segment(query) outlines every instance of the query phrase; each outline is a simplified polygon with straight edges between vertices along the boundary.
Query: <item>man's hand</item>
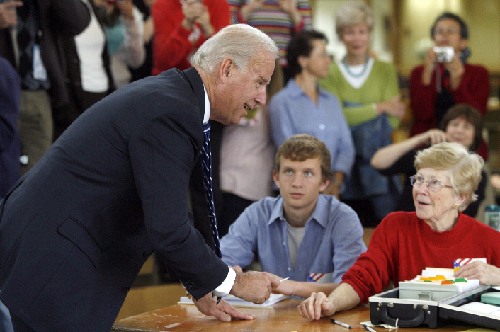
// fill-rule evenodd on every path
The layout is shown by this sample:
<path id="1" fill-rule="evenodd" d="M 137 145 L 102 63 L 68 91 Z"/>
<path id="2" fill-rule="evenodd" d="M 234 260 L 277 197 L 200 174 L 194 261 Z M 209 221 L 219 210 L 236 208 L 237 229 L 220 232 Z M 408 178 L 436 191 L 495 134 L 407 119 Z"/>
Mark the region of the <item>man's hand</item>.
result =
<path id="1" fill-rule="evenodd" d="M 219 320 L 228 322 L 234 319 L 247 320 L 251 320 L 255 318 L 248 314 L 242 312 L 236 309 L 227 303 L 223 299 L 218 303 L 213 299 L 211 293 L 209 293 L 204 296 L 198 300 L 193 299 L 194 304 L 195 304 L 199 311 L 208 316 L 213 316 Z"/>
<path id="2" fill-rule="evenodd" d="M 247 301 L 255 303 L 263 303 L 270 297 L 273 288 L 277 288 L 279 285 L 279 277 L 261 272 L 250 271 L 243 273 L 237 273 L 234 284 L 230 293 L 237 297 L 241 298 Z"/>
<path id="3" fill-rule="evenodd" d="M 2 29 L 12 27 L 16 25 L 17 23 L 17 18 L 16 7 L 22 6 L 22 1 L 18 1 L 17 0 L 13 1 L 9 1 L 1 3 L 0 4 L 0 29 Z"/>

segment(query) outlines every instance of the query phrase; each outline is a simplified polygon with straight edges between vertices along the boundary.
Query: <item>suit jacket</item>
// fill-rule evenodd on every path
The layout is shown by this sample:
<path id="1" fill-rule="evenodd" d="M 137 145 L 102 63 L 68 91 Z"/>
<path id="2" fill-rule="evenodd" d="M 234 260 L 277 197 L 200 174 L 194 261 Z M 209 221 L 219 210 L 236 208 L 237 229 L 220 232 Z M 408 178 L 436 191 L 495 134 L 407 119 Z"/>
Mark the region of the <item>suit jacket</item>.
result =
<path id="1" fill-rule="evenodd" d="M 62 44 L 62 37 L 67 36 L 75 36 L 84 30 L 88 25 L 90 21 L 90 12 L 82 0 L 35 0 L 38 7 L 39 22 L 40 50 L 42 60 L 46 69 L 50 84 L 49 92 L 53 105 L 57 106 L 61 106 L 69 101 L 66 86 L 64 69 L 66 66 L 64 62 L 64 48 Z M 9 28 L 0 29 L 0 56 L 6 57 L 10 61 L 13 66 L 16 66 L 14 51 Z"/>
<path id="2" fill-rule="evenodd" d="M 21 145 L 17 126 L 19 115 L 20 93 L 20 80 L 15 70 L 6 59 L 0 57 L 0 198 L 4 196 L 8 190 L 10 186 L 14 184 L 18 179 L 20 175 L 20 164 L 19 160 Z"/>
<path id="3" fill-rule="evenodd" d="M 188 190 L 190 175 L 203 141 L 202 124 L 204 109 L 204 94 L 202 81 L 194 68 L 183 73 L 174 69 L 123 87 L 87 110 L 69 127 L 31 171 L 21 178 L 0 206 L 0 299 L 12 312 L 37 331 L 109 331 L 128 290 L 144 262 L 153 251 L 177 274 L 188 291 L 197 299 L 213 290 L 224 281 L 229 269 L 209 248 L 188 217 Z"/>

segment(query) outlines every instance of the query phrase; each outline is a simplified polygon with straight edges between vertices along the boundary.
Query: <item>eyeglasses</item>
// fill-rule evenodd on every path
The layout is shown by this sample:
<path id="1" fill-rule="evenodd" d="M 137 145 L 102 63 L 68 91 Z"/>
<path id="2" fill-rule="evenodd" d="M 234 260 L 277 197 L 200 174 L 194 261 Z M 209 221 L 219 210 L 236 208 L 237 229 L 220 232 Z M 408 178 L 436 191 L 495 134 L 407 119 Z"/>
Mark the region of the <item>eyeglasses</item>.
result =
<path id="1" fill-rule="evenodd" d="M 443 183 L 438 180 L 433 179 L 431 180 L 425 181 L 425 179 L 423 176 L 415 175 L 414 176 L 410 176 L 410 182 L 413 187 L 419 187 L 424 183 L 425 183 L 427 188 L 432 191 L 438 191 L 442 188 L 453 188 L 452 186 L 443 184 Z"/>

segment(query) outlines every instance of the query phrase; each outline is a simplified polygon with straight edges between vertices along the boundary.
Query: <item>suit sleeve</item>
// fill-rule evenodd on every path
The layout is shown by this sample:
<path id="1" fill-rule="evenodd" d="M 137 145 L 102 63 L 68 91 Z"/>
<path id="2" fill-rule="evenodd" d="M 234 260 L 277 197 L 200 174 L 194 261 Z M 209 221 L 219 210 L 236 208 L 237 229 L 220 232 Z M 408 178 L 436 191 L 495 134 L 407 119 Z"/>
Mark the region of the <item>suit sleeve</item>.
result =
<path id="1" fill-rule="evenodd" d="M 227 275 L 229 269 L 208 247 L 200 234 L 192 225 L 188 217 L 188 188 L 190 175 L 197 153 L 193 140 L 182 125 L 170 119 L 155 119 L 131 140 L 129 150 L 137 189 L 142 202 L 145 226 L 149 237 L 160 259 L 172 269 L 179 277 L 186 288 L 195 298 L 199 298 L 213 290 L 223 282 Z"/>

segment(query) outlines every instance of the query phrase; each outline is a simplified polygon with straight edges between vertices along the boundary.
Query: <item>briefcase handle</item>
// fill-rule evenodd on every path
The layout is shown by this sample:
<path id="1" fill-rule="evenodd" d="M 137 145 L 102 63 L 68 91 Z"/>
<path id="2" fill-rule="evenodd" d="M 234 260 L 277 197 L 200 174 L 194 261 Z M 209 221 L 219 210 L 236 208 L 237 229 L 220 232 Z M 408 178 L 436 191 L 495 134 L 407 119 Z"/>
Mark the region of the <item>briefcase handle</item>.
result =
<path id="1" fill-rule="evenodd" d="M 425 318 L 424 308 L 416 306 L 416 310 L 418 307 L 418 314 L 414 318 L 405 320 L 403 319 L 390 317 L 388 312 L 388 308 L 385 304 L 381 309 L 382 319 L 383 322 L 390 325 L 400 327 L 415 327 L 420 325 L 424 322 Z"/>

